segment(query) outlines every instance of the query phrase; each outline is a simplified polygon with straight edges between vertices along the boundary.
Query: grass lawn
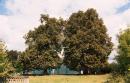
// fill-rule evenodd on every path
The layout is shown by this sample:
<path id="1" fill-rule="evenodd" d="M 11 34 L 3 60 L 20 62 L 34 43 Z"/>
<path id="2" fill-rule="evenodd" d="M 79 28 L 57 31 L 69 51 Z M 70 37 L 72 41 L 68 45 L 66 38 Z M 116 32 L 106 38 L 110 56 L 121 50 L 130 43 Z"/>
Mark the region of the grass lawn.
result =
<path id="1" fill-rule="evenodd" d="M 105 75 L 84 75 L 82 76 L 78 75 L 80 76 L 76 75 L 55 75 L 41 76 L 31 76 L 29 77 L 30 83 L 102 83 L 107 80 L 107 78 L 111 75 L 107 74 Z"/>

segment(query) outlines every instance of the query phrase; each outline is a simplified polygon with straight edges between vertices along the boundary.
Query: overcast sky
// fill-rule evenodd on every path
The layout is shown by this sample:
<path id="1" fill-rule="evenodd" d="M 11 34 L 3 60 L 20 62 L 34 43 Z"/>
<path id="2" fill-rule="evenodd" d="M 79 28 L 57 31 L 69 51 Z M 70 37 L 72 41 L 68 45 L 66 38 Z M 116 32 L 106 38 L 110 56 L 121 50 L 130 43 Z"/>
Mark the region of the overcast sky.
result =
<path id="1" fill-rule="evenodd" d="M 118 44 L 117 43 L 116 35 L 120 32 L 118 31 L 122 30 L 126 28 L 126 26 L 130 24 L 130 0 L 0 0 L 0 39 L 4 41 L 6 43 L 7 47 L 7 49 L 11 50 L 11 49 L 15 50 L 19 50 L 21 51 L 25 50 L 25 41 L 23 38 L 24 35 L 30 30 L 38 26 L 40 22 L 39 23 L 40 14 L 48 14 L 53 17 L 63 17 L 65 20 L 69 16 L 74 12 L 76 12 L 80 10 L 86 11 L 89 8 L 95 8 L 97 11 L 99 15 L 103 20 L 108 29 L 108 33 L 112 38 L 112 42 L 114 42 L 114 44 Z"/>

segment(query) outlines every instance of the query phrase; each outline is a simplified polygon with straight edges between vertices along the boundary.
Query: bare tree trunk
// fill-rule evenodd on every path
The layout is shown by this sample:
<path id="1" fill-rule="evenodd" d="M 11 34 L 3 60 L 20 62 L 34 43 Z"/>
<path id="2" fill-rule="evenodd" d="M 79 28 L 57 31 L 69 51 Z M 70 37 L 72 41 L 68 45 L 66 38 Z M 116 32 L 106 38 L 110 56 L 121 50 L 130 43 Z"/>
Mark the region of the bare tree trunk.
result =
<path id="1" fill-rule="evenodd" d="M 90 74 L 90 70 L 88 68 L 88 74 Z"/>

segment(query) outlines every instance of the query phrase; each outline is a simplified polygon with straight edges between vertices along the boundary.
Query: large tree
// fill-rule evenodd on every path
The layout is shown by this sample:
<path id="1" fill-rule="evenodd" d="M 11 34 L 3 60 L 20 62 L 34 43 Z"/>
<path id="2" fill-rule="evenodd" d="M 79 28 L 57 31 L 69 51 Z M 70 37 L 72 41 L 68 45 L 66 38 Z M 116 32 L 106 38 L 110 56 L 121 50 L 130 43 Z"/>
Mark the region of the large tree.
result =
<path id="1" fill-rule="evenodd" d="M 65 53 L 64 64 L 69 68 L 73 70 L 77 70 L 78 71 L 83 70 L 85 75 L 86 72 L 87 73 L 89 73 L 95 71 L 97 71 L 93 69 L 101 68 L 105 67 L 107 64 L 108 56 L 111 52 L 112 48 L 112 45 L 111 38 L 108 36 L 106 27 L 104 24 L 102 19 L 100 18 L 99 17 L 96 11 L 97 10 L 92 9 L 88 9 L 86 12 L 80 11 L 76 13 L 73 13 L 70 17 L 67 22 L 66 30 L 65 34 L 66 38 L 64 42 L 64 45 L 68 48 Z"/>
<path id="2" fill-rule="evenodd" d="M 118 65 L 118 72 L 122 74 L 125 74 L 126 70 L 127 72 L 130 67 L 130 29 L 127 29 L 121 32 L 120 33 L 118 36 L 118 43 L 119 41 L 118 50 L 118 56 L 117 54 L 116 58 Z"/>
<path id="3" fill-rule="evenodd" d="M 24 68 L 27 69 L 31 68 L 32 69 L 42 69 L 44 70 L 44 74 L 48 73 L 47 72 L 47 69 L 50 68 L 54 68 L 60 65 L 61 64 L 61 60 L 59 56 L 58 57 L 57 52 L 60 52 L 61 50 L 63 38 L 60 37 L 62 37 L 61 35 L 63 34 L 60 34 L 63 28 L 65 21 L 64 21 L 61 19 L 51 18 L 47 15 L 41 15 L 41 25 L 36 28 L 33 30 L 31 30 L 25 35 L 26 43 L 28 46 L 28 47 L 24 53 L 23 54 L 24 58 L 25 56 L 24 60 L 21 60 L 23 63 Z"/>
<path id="4" fill-rule="evenodd" d="M 14 70 L 14 68 L 13 68 L 11 63 L 9 62 L 6 51 L 4 43 L 1 41 L 0 42 L 0 77 L 3 77 L 10 76 L 10 75 Z"/>

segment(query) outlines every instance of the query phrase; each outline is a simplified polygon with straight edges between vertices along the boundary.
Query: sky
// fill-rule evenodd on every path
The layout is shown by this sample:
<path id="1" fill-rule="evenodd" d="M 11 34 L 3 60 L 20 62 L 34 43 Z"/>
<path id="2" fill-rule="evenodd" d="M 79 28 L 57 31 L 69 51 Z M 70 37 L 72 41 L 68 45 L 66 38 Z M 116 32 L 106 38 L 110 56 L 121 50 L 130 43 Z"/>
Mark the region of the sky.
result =
<path id="1" fill-rule="evenodd" d="M 130 24 L 130 0 L 0 0 L 0 31 L 1 29 L 0 35 L 0 39 L 2 40 L 6 43 L 7 47 L 7 49 L 11 50 L 15 50 L 24 51 L 26 47 L 24 38 L 22 37 L 30 30 L 32 30 L 40 24 L 39 18 L 40 20 L 40 14 L 48 14 L 52 17 L 56 17 L 57 18 L 61 17 L 65 19 L 66 19 L 74 12 L 76 12 L 80 10 L 85 11 L 89 8 L 95 8 L 97 11 L 101 19 L 102 18 L 104 22 L 104 23 L 106 26 L 107 27 L 109 36 L 112 37 L 112 41 L 114 44 L 115 45 L 114 48 L 116 48 L 117 44 L 117 39 L 116 37 L 118 33 L 122 30 L 126 29 Z M 113 58 L 116 53 L 114 50 L 110 56 L 110 59 Z"/>

